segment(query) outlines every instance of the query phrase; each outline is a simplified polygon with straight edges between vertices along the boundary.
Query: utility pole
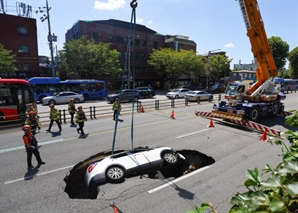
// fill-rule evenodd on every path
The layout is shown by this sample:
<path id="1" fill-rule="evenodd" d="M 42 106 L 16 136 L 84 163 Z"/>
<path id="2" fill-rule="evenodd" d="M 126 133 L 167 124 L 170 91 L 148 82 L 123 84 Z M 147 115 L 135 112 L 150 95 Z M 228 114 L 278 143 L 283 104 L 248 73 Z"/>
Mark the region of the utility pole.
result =
<path id="1" fill-rule="evenodd" d="M 41 18 L 40 18 L 42 22 L 46 20 L 48 20 L 48 36 L 49 46 L 51 54 L 51 59 L 52 73 L 52 77 L 54 77 L 56 76 L 55 71 L 55 64 L 53 50 L 53 41 L 57 41 L 57 36 L 51 34 L 51 28 L 50 21 L 49 10 L 52 9 L 48 7 L 48 0 L 46 0 L 46 7 L 42 7 L 45 9 L 46 9 L 47 15 L 44 14 Z M 41 7 L 38 8 L 40 9 L 35 12 L 37 13 L 39 12 L 42 13 L 45 11 L 41 10 Z"/>

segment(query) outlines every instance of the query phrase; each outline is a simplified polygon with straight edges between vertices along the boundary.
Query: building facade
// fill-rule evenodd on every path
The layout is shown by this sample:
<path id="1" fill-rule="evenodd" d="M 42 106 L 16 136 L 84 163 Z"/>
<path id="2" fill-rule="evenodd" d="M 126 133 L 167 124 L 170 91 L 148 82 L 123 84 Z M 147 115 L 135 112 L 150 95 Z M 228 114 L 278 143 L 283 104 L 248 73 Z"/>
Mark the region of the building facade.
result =
<path id="1" fill-rule="evenodd" d="M 249 70 L 256 70 L 257 67 L 255 63 L 254 62 L 253 60 L 252 63 L 248 64 L 243 64 L 242 65 L 241 60 L 239 60 L 239 64 L 234 64 L 234 69 Z"/>
<path id="2" fill-rule="evenodd" d="M 16 61 L 15 66 L 17 67 L 18 71 L 14 73 L 5 73 L 3 77 L 9 77 L 28 78 L 36 76 L 39 76 L 39 65 L 37 36 L 37 32 L 36 19 L 29 18 L 25 17 L 5 14 L 0 14 L 0 42 L 6 50 L 11 50 L 16 57 Z"/>
<path id="3" fill-rule="evenodd" d="M 110 49 L 116 49 L 120 54 L 119 58 L 121 69 L 126 70 L 127 76 L 126 84 L 130 84 L 130 78 L 135 68 L 135 82 L 136 86 L 146 86 L 149 84 L 159 89 L 167 87 L 167 75 L 159 75 L 148 66 L 147 61 L 153 49 L 158 49 L 168 47 L 173 48 L 176 44 L 180 45 L 179 47 L 187 50 L 192 49 L 196 52 L 196 43 L 185 37 L 171 36 L 165 36 L 143 25 L 137 24 L 132 26 L 131 39 L 128 38 L 130 26 L 131 23 L 112 19 L 107 20 L 93 21 L 77 21 L 67 32 L 65 36 L 66 43 L 72 39 L 78 39 L 85 35 L 96 43 L 102 42 L 105 43 L 110 43 Z M 110 76 L 98 76 L 101 80 L 105 80 L 109 89 L 120 89 L 121 79 Z M 128 57 L 128 62 L 124 68 L 128 43 L 129 39 L 131 42 L 130 53 Z M 133 51 L 135 51 L 135 66 L 133 66 Z"/>

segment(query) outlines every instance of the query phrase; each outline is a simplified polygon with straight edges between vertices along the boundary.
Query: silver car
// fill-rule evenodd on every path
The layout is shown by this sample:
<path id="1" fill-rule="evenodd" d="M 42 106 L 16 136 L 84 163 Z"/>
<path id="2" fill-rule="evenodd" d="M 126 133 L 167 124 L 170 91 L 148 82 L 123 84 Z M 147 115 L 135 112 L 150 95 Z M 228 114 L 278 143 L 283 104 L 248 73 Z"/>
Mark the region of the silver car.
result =
<path id="1" fill-rule="evenodd" d="M 65 92 L 61 92 L 56 95 L 44 97 L 42 100 L 42 104 L 45 105 L 54 104 L 69 103 L 71 99 L 73 99 L 75 103 L 83 102 L 84 100 L 84 96 L 81 94 L 69 91 Z"/>
<path id="2" fill-rule="evenodd" d="M 201 100 L 199 101 L 207 100 L 211 100 L 213 99 L 213 95 L 208 93 L 204 91 L 192 91 L 190 92 L 185 95 L 185 99 L 187 99 L 189 101 L 198 101 L 199 98 Z"/>
<path id="3" fill-rule="evenodd" d="M 177 99 L 180 98 L 184 98 L 185 95 L 191 91 L 192 90 L 182 88 L 180 89 L 175 89 L 170 92 L 169 91 L 166 95 L 166 97 L 171 99 L 173 98 Z"/>

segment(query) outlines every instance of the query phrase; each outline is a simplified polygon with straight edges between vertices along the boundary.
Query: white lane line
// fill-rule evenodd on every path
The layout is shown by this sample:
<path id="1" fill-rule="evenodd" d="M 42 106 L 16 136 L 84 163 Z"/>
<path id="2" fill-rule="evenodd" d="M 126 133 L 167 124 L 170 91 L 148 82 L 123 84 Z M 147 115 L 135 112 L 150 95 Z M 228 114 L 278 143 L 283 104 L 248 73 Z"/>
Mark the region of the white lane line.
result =
<path id="1" fill-rule="evenodd" d="M 5 182 L 4 184 L 9 184 L 25 180 L 27 180 L 31 179 L 36 176 L 40 176 L 55 172 L 66 169 L 68 169 L 74 166 L 73 164 L 73 166 L 69 166 L 53 170 L 50 171 L 37 174 L 28 176 L 26 176 L 22 178 L 17 179 Z"/>
<path id="2" fill-rule="evenodd" d="M 196 132 L 190 133 L 183 135 L 177 137 L 177 138 L 181 138 L 189 136 L 195 134 L 199 133 L 210 130 L 208 129 L 203 129 L 205 130 L 201 130 Z"/>
<path id="3" fill-rule="evenodd" d="M 24 146 L 19 146 L 15 147 L 3 149 L 0 150 L 0 153 L 3 153 L 17 150 L 24 149 L 25 149 Z M 43 145 L 55 143 L 64 141 L 64 139 L 55 139 L 57 140 L 52 140 L 43 142 L 39 142 L 38 145 Z"/>
<path id="4" fill-rule="evenodd" d="M 174 183 L 176 183 L 191 176 L 196 174 L 206 169 L 211 168 L 208 166 L 201 168 L 190 173 L 186 175 L 180 176 L 182 177 L 177 178 L 172 181 L 170 181 L 158 187 L 152 189 L 147 192 L 150 193 L 150 194 L 160 190 L 171 185 L 175 186 Z"/>

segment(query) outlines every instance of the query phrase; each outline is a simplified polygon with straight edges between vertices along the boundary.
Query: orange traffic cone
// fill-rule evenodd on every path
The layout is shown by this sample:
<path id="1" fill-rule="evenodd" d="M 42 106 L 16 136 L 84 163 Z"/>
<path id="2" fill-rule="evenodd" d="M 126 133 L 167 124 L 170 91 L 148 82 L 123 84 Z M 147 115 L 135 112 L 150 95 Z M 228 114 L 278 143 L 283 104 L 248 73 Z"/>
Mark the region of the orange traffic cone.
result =
<path id="1" fill-rule="evenodd" d="M 175 119 L 174 112 L 174 111 L 173 109 L 170 117 L 170 118 Z"/>
<path id="2" fill-rule="evenodd" d="M 212 117 L 210 117 L 210 123 L 206 126 L 209 127 L 213 127 L 214 128 L 215 127 L 213 121 L 212 122 Z"/>
<path id="3" fill-rule="evenodd" d="M 265 141 L 267 140 L 267 131 L 264 131 L 264 132 L 260 140 Z"/>
<path id="4" fill-rule="evenodd" d="M 143 105 L 141 105 L 141 113 L 144 113 L 145 111 Z"/>

